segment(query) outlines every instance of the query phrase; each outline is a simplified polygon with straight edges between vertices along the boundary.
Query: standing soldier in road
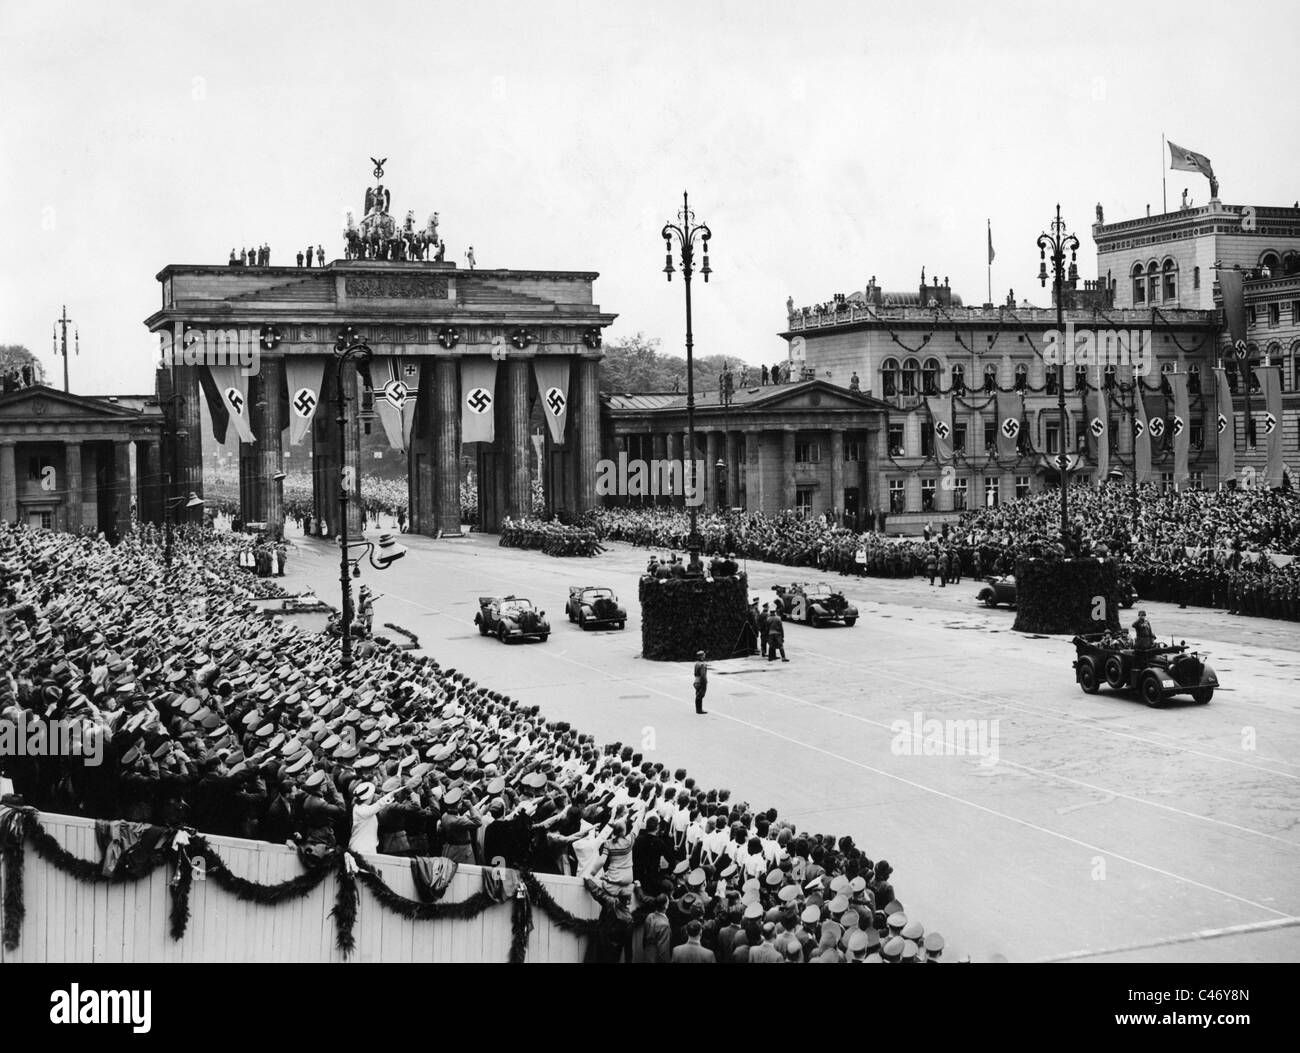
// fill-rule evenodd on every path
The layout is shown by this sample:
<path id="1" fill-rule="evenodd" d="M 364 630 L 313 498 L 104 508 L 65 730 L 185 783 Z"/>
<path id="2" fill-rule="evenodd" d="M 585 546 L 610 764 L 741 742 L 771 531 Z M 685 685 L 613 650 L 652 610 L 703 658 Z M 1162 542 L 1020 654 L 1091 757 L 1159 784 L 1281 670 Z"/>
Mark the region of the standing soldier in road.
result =
<path id="1" fill-rule="evenodd" d="M 768 647 L 768 662 L 775 660 L 778 650 L 784 663 L 788 661 L 784 646 L 784 627 L 779 614 L 774 611 L 768 617 L 767 627 Z"/>
<path id="2" fill-rule="evenodd" d="M 694 666 L 695 712 L 701 715 L 708 713 L 703 707 L 703 702 L 707 689 L 707 676 L 708 668 L 705 660 L 706 654 L 702 649 L 696 653 L 696 662 Z"/>

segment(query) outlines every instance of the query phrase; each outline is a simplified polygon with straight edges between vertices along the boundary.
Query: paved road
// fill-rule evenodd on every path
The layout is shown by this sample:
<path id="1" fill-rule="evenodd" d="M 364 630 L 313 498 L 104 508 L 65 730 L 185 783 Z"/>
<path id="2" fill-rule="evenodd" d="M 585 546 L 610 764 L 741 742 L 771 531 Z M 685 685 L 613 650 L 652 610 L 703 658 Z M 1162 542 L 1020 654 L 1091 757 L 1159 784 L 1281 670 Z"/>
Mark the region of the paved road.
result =
<path id="1" fill-rule="evenodd" d="M 439 661 L 610 742 L 619 740 L 762 807 L 774 806 L 804 828 L 853 836 L 873 857 L 890 859 L 907 913 L 944 932 L 953 951 L 981 959 L 1271 960 L 1300 958 L 1300 832 L 1296 831 L 1300 780 L 1300 641 L 1295 626 L 1155 603 L 1144 604 L 1159 636 L 1184 638 L 1207 649 L 1226 686 L 1208 706 L 1180 704 L 1153 711 L 1129 696 L 1084 694 L 1073 684 L 1069 641 L 1014 633 L 1012 612 L 982 609 L 975 601 L 976 581 L 939 589 L 922 580 L 838 579 L 863 614 L 855 628 L 787 627 L 788 665 L 753 658 L 714 663 L 705 717 L 693 714 L 690 666 L 642 661 L 636 594 L 646 551 L 618 544 L 596 560 L 560 559 L 498 547 L 491 536 L 438 541 L 405 535 L 411 554 L 385 574 L 366 567 L 365 580 L 380 594 L 376 620 L 408 627 Z M 479 636 L 473 623 L 477 596 L 514 592 L 546 607 L 555 631 L 545 644 L 504 645 Z M 630 609 L 626 631 L 583 632 L 564 619 L 568 584 L 609 584 Z M 337 549 L 315 540 L 298 543 L 286 586 L 309 586 L 337 604 Z M 959 739 L 937 756 L 900 730 L 931 720 L 973 722 L 983 738 Z M 750 562 L 751 593 L 770 597 L 770 585 L 808 572 Z"/>

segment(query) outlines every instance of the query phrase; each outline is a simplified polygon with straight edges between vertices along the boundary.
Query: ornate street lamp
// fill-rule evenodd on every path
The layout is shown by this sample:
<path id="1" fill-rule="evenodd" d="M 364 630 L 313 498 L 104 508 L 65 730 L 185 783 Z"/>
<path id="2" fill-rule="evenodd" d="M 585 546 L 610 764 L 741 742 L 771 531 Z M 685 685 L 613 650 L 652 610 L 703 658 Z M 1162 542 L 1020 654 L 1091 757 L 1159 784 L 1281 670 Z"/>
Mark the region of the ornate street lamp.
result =
<path id="1" fill-rule="evenodd" d="M 382 535 L 378 544 L 366 540 L 350 541 L 348 535 L 349 478 L 345 462 L 340 467 L 339 503 L 340 507 L 340 579 L 342 595 L 341 631 L 342 643 L 342 667 L 347 670 L 352 664 L 351 628 L 353 617 L 351 590 L 351 578 L 360 576 L 360 559 L 368 554 L 375 569 L 386 569 L 391 563 L 405 555 L 407 550 L 395 542 L 391 534 Z M 346 401 L 342 381 L 343 366 L 350 360 L 355 360 L 356 368 L 366 388 L 373 388 L 370 372 L 371 350 L 349 326 L 341 332 L 335 345 L 336 367 L 337 420 L 340 438 L 340 460 L 346 461 L 347 435 Z M 362 549 L 356 556 L 351 555 L 354 548 Z"/>
<path id="2" fill-rule="evenodd" d="M 691 281 L 694 270 L 694 252 L 697 239 L 703 254 L 701 274 L 707 284 L 711 271 L 708 254 L 711 231 L 705 223 L 695 223 L 695 213 L 689 208 L 687 192 L 683 192 L 683 208 L 678 211 L 678 223 L 667 222 L 661 232 L 666 248 L 665 276 L 670 282 L 674 272 L 673 245 L 675 238 L 680 248 L 680 264 L 685 287 L 687 388 L 687 455 L 683 459 L 683 481 L 686 472 L 691 470 L 693 482 L 698 486 L 700 481 L 693 478 L 693 470 L 696 458 L 694 423 L 693 342 L 691 303 Z M 702 576 L 703 568 L 700 559 L 702 541 L 698 533 L 696 506 L 692 503 L 689 507 L 690 529 L 687 546 L 689 554 L 688 573 Z"/>
<path id="3" fill-rule="evenodd" d="M 1036 239 L 1040 251 L 1040 281 L 1045 288 L 1048 277 L 1046 249 L 1052 248 L 1051 259 L 1058 332 L 1064 332 L 1063 309 L 1063 283 L 1066 277 L 1065 264 L 1065 252 L 1070 252 L 1069 280 L 1077 279 L 1076 253 L 1080 243 L 1074 233 L 1067 234 L 1058 202 L 1055 217 L 1051 224 L 1051 233 L 1044 232 Z M 1060 531 L 1062 544 L 1069 553 L 1068 486 L 1067 472 L 1069 460 L 1066 450 L 1067 420 L 1065 393 L 1065 354 L 1061 354 L 1057 369 L 1057 380 L 1060 436 L 1057 463 L 1061 492 L 1061 514 Z"/>

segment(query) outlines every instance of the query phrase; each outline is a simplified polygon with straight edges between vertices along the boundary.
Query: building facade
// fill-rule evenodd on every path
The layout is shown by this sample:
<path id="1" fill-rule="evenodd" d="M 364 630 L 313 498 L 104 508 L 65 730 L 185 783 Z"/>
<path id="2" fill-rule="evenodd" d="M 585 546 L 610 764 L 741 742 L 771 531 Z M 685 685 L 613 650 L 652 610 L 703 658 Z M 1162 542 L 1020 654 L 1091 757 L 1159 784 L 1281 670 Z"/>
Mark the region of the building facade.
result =
<path id="1" fill-rule="evenodd" d="M 0 396 L 0 519 L 37 528 L 121 536 L 130 529 L 133 507 L 141 521 L 160 522 L 163 514 L 164 470 L 160 457 L 162 415 L 155 399 L 137 396 L 91 397 L 68 393 L 39 384 Z"/>
<path id="2" fill-rule="evenodd" d="M 1208 204 L 1157 215 L 1104 224 L 1099 205 L 1099 220 L 1092 228 L 1097 250 L 1098 274 L 1113 287 L 1115 307 L 1124 309 L 1167 310 L 1179 308 L 1213 309 L 1216 267 L 1237 267 L 1249 273 L 1276 278 L 1300 272 L 1300 208 L 1227 205 L 1212 199 Z"/>
<path id="3" fill-rule="evenodd" d="M 1101 387 L 1108 407 L 1106 468 L 1133 477 L 1135 372 L 1147 403 L 1169 393 L 1163 373 L 1188 373 L 1191 422 L 1190 485 L 1216 486 L 1211 370 L 1217 360 L 1219 313 L 1211 307 L 1160 312 L 1110 307 L 1110 291 L 1104 282 L 1066 283 L 1063 331 L 1055 339 L 1057 309 L 1006 305 L 968 308 L 943 284 L 924 282 L 915 293 L 889 294 L 874 287 L 806 309 L 787 304 L 786 339 L 793 371 L 838 385 L 854 386 L 888 407 L 876 472 L 880 481 L 873 506 L 904 530 L 935 516 L 1010 501 L 1059 482 L 1056 458 L 1065 454 L 1071 481 L 1093 481 L 1100 465 L 1087 431 Z M 1067 419 L 1062 435 L 1053 347 L 1061 347 L 1072 331 L 1085 349 L 1067 363 L 1064 373 Z M 1023 423 L 1012 454 L 999 453 L 998 431 L 1010 396 Z M 1152 455 L 1152 479 L 1173 486 L 1173 451 L 1161 448 Z M 944 464 L 936 438 L 936 408 L 951 422 L 952 459 Z"/>
<path id="4" fill-rule="evenodd" d="M 638 461 L 648 466 L 691 459 L 702 465 L 699 506 L 709 510 L 734 508 L 771 513 L 794 509 L 813 516 L 833 513 L 838 521 L 865 527 L 870 509 L 877 507 L 880 484 L 877 469 L 887 406 L 872 397 L 820 380 L 738 388 L 727 402 L 715 391 L 696 395 L 694 458 L 688 442 L 685 395 L 603 393 L 602 449 L 621 485 L 633 477 L 628 467 Z M 635 484 L 617 486 L 617 492 L 599 494 L 605 504 L 625 506 L 685 506 L 688 496 L 667 485 L 655 485 L 652 491 Z"/>

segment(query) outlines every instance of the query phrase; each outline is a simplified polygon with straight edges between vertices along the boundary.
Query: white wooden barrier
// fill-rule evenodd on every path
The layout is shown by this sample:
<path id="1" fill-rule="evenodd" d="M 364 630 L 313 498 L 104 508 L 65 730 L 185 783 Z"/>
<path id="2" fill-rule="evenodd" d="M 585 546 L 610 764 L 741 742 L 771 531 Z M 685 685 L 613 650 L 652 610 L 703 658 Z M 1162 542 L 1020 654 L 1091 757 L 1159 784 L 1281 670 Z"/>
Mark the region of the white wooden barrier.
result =
<path id="1" fill-rule="evenodd" d="M 15 962 L 103 963 L 276 962 L 507 962 L 512 937 L 512 904 L 493 905 L 471 920 L 410 921 L 383 907 L 359 881 L 354 953 L 347 960 L 335 946 L 336 927 L 329 913 L 335 904 L 336 878 L 333 873 L 307 896 L 270 907 L 240 900 L 208 880 L 191 884 L 189 928 L 179 942 L 170 938 L 170 866 L 160 867 L 139 882 L 85 884 L 45 863 L 27 841 L 24 854 L 24 894 L 26 910 L 19 946 L 11 952 L 0 946 L 0 964 Z M 209 835 L 208 841 L 234 875 L 263 884 L 275 884 L 303 873 L 296 852 L 284 846 Z M 581 962 L 586 940 L 559 930 L 535 904 L 527 962 Z M 41 813 L 43 827 L 77 858 L 99 860 L 93 820 Z M 553 899 L 574 916 L 594 918 L 600 909 L 577 878 L 537 875 Z M 408 859 L 377 855 L 366 857 L 390 888 L 406 898 L 418 899 Z M 482 889 L 481 867 L 461 866 L 440 902 L 461 902 Z"/>

